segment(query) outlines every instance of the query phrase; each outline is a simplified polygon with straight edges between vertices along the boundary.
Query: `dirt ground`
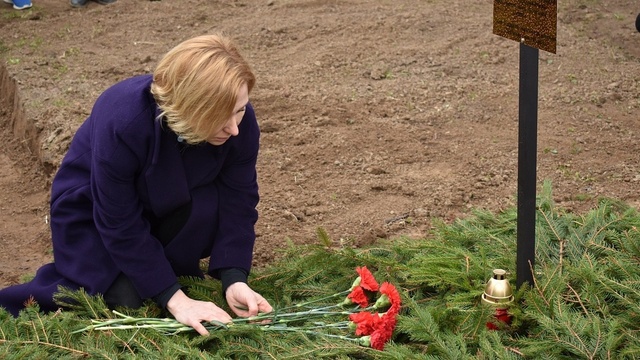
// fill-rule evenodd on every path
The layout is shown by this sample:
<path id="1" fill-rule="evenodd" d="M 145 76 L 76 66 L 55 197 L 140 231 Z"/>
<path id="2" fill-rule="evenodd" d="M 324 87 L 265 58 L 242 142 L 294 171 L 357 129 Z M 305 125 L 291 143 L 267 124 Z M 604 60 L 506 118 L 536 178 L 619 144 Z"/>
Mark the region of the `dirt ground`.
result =
<path id="1" fill-rule="evenodd" d="M 66 0 L 35 0 L 33 9 L 19 12 L 0 2 L 0 92 L 0 287 L 19 282 L 51 258 L 48 213 L 49 183 L 76 128 L 89 113 L 96 97 L 110 85 L 129 76 L 150 72 L 162 54 L 183 40 L 204 33 L 223 32 L 235 39 L 257 74 L 258 84 L 251 96 L 263 132 L 258 171 L 262 197 L 255 260 L 257 266 L 273 261 L 289 241 L 298 244 L 316 241 L 316 229 L 320 227 L 343 246 L 363 246 L 379 238 L 424 237 L 435 218 L 451 221 L 469 214 L 474 207 L 496 211 L 515 205 L 517 191 L 519 43 L 492 34 L 493 0 L 121 0 L 106 7 L 91 1 L 86 8 L 72 9 Z M 538 184 L 551 179 L 557 203 L 570 211 L 581 212 L 593 207 L 599 196 L 616 198 L 640 207 L 640 34 L 633 28 L 640 4 L 625 0 L 570 0 L 558 2 L 558 54 L 539 52 Z"/>

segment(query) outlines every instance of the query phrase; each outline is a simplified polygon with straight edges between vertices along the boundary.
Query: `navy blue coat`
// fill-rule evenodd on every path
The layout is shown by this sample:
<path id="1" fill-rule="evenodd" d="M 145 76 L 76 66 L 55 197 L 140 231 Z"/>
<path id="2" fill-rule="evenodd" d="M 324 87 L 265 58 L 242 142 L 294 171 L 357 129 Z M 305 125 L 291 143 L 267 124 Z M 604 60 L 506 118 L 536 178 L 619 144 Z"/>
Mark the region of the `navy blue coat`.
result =
<path id="1" fill-rule="evenodd" d="M 80 126 L 53 181 L 51 199 L 51 228 L 54 262 L 39 269 L 33 281 L 0 290 L 0 304 L 15 315 L 31 295 L 45 311 L 57 308 L 51 298 L 59 285 L 75 288 L 83 287 L 90 294 L 104 294 L 121 271 L 129 278 L 142 298 L 154 297 L 177 282 L 177 276 L 202 276 L 199 259 L 210 257 L 209 273 L 216 276 L 216 270 L 233 267 L 250 271 L 255 234 L 254 226 L 258 216 L 256 206 L 259 200 L 256 169 L 260 132 L 253 109 L 249 105 L 239 128 L 239 134 L 218 147 L 210 144 L 188 145 L 180 143 L 175 133 L 157 118 L 160 112 L 150 91 L 151 75 L 144 75 L 125 80 L 109 88 L 98 98 L 88 119 Z M 192 208 L 188 221 L 166 247 L 150 233 L 151 219 L 161 219 L 190 201 Z"/>

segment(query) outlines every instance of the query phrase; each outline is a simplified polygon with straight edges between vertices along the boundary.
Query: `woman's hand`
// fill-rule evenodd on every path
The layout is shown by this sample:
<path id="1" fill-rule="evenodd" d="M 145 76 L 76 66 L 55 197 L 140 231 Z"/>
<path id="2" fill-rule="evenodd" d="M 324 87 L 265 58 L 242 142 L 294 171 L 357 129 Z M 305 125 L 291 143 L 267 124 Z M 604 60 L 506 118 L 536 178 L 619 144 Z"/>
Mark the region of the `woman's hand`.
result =
<path id="1" fill-rule="evenodd" d="M 226 291 L 226 295 L 227 303 L 235 314 L 241 317 L 249 317 L 258 315 L 258 313 L 268 313 L 274 310 L 273 309 L 266 299 L 265 299 L 259 294 L 251 289 L 246 283 L 240 282 L 236 282 L 229 286 Z"/>
<path id="2" fill-rule="evenodd" d="M 200 323 L 203 321 L 209 322 L 214 320 L 225 324 L 229 323 L 233 320 L 230 315 L 222 309 L 211 302 L 195 300 L 188 297 L 182 290 L 178 290 L 170 299 L 167 304 L 167 310 L 174 316 L 176 320 L 185 325 L 193 327 L 199 334 L 205 336 L 209 334 L 205 327 Z"/>

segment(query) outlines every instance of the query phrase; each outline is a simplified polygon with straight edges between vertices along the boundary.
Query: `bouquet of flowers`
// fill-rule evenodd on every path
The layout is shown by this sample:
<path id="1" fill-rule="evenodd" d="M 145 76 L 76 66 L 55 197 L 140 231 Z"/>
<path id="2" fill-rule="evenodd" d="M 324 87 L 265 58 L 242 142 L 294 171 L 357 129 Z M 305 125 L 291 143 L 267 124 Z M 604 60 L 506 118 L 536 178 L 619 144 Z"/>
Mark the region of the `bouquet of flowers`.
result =
<path id="1" fill-rule="evenodd" d="M 204 326 L 210 331 L 218 331 L 240 326 L 254 326 L 266 331 L 295 332 L 341 339 L 382 351 L 385 345 L 392 337 L 397 321 L 397 317 L 401 309 L 401 296 L 393 285 L 387 282 L 379 284 L 367 267 L 359 267 L 355 270 L 359 275 L 353 283 L 350 289 L 324 297 L 247 318 L 237 318 L 227 324 L 212 322 Z M 93 324 L 73 332 L 76 333 L 94 330 L 138 329 L 147 328 L 154 329 L 169 335 L 173 335 L 183 332 L 195 331 L 191 327 L 186 326 L 171 318 L 136 318 L 114 311 L 118 318 L 106 320 L 91 320 Z M 333 299 L 343 297 L 343 301 L 333 305 L 315 306 Z"/>

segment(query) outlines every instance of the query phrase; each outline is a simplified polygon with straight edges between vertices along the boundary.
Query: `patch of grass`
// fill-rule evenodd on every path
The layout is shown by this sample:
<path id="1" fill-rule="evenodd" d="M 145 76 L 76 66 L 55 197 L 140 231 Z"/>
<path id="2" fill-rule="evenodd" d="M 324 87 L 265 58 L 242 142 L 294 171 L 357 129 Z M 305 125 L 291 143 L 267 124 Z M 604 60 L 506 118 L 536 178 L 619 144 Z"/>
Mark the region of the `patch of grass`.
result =
<path id="1" fill-rule="evenodd" d="M 581 172 L 576 172 L 573 174 L 573 178 L 578 181 L 589 183 L 595 182 L 595 180 L 592 176 L 580 173 Z"/>
<path id="2" fill-rule="evenodd" d="M 567 177 L 571 176 L 571 169 L 569 165 L 563 164 L 559 164 L 556 169 L 562 176 Z"/>
<path id="3" fill-rule="evenodd" d="M 65 39 L 71 32 L 71 25 L 69 24 L 65 24 L 61 29 L 56 32 L 56 37 L 58 37 L 60 39 Z"/>
<path id="4" fill-rule="evenodd" d="M 26 46 L 27 44 L 27 39 L 25 38 L 20 38 L 19 40 L 14 43 L 14 47 L 17 48 L 22 48 Z"/>
<path id="5" fill-rule="evenodd" d="M 58 63 L 53 66 L 55 70 L 57 70 L 59 74 L 64 74 L 68 72 L 68 67 L 66 64 Z"/>
<path id="6" fill-rule="evenodd" d="M 69 71 L 67 64 L 64 63 L 59 61 L 57 61 L 52 64 L 51 65 L 51 69 L 55 72 L 52 76 L 53 78 L 57 80 L 59 79 Z"/>
<path id="7" fill-rule="evenodd" d="M 34 49 L 38 49 L 43 44 L 44 40 L 44 39 L 40 37 L 36 37 L 28 44 L 30 48 Z"/>
<path id="8" fill-rule="evenodd" d="M 580 154 L 583 150 L 582 146 L 581 146 L 577 143 L 573 143 L 571 149 L 571 154 L 575 155 Z"/>
<path id="9" fill-rule="evenodd" d="M 26 48 L 28 47 L 32 49 L 39 49 L 44 42 L 44 39 L 40 37 L 36 37 L 32 39 L 26 38 L 21 38 L 17 41 L 14 43 L 14 47 L 17 48 Z"/>
<path id="10" fill-rule="evenodd" d="M 52 104 L 57 107 L 62 108 L 66 107 L 69 105 L 68 101 L 63 98 L 57 98 L 53 100 Z"/>
<path id="11" fill-rule="evenodd" d="M 92 39 L 98 37 L 104 33 L 105 32 L 105 28 L 103 26 L 95 25 L 94 25 L 91 30 L 91 37 Z"/>
<path id="12" fill-rule="evenodd" d="M 77 48 L 75 47 L 71 47 L 64 51 L 63 57 L 72 56 L 78 55 L 80 52 L 81 51 Z"/>
<path id="13" fill-rule="evenodd" d="M 18 19 L 20 18 L 20 16 L 19 12 L 15 11 L 8 11 L 2 13 L 2 17 L 7 20 Z"/>
<path id="14" fill-rule="evenodd" d="M 574 200 L 584 202 L 589 201 L 593 199 L 593 196 L 589 194 L 576 194 L 573 198 Z"/>
<path id="15" fill-rule="evenodd" d="M 7 11 L 2 13 L 2 17 L 7 20 L 22 20 L 31 19 L 35 17 L 41 17 L 43 12 L 42 13 L 42 8 L 34 4 L 33 7 L 25 10 L 18 11 L 11 9 L 11 11 Z"/>

